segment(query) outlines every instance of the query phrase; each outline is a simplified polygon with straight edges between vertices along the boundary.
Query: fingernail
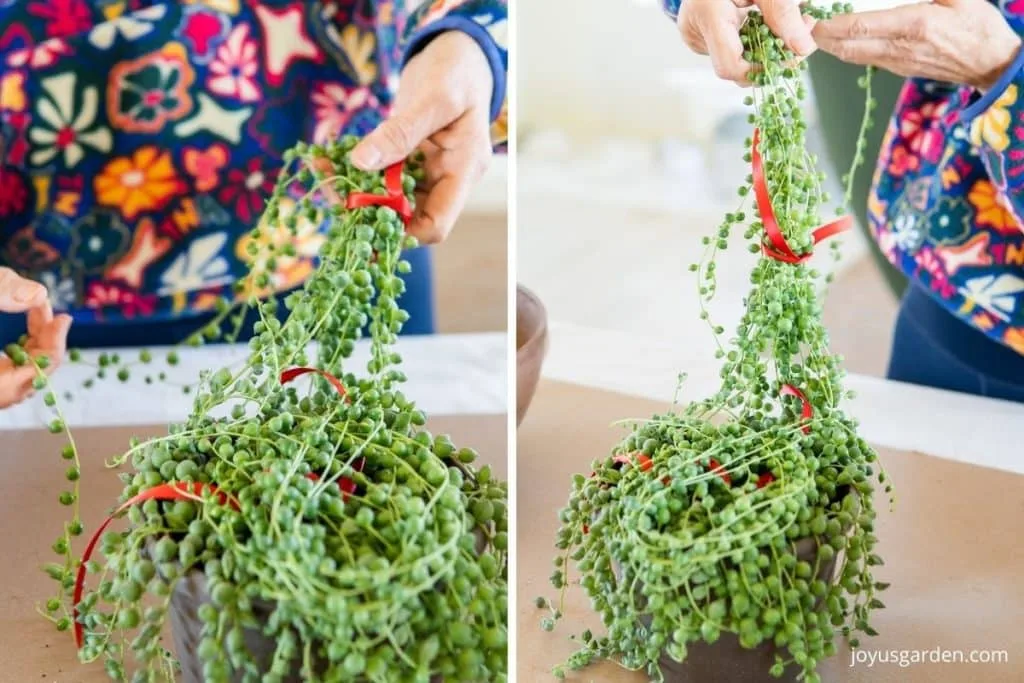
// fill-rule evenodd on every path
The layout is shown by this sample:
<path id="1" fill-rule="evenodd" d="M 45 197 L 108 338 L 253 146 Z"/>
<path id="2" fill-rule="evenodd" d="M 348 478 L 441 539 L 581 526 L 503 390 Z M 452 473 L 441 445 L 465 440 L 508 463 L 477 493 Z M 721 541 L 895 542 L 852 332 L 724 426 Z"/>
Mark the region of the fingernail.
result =
<path id="1" fill-rule="evenodd" d="M 381 158 L 380 150 L 371 144 L 365 143 L 356 147 L 351 154 L 351 159 L 354 164 L 365 169 L 373 166 L 377 164 Z"/>

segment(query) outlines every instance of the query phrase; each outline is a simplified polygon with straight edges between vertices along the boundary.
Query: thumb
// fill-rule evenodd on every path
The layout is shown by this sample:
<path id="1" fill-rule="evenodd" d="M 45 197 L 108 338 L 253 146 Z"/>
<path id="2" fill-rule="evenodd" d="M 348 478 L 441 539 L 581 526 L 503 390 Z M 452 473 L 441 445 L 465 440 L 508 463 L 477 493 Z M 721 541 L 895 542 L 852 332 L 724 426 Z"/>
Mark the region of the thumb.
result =
<path id="1" fill-rule="evenodd" d="M 353 149 L 350 157 L 353 164 L 365 171 L 377 171 L 404 160 L 414 153 L 421 143 L 434 133 L 448 125 L 458 117 L 448 107 L 438 106 L 436 102 L 422 101 L 407 108 L 398 109 Z"/>
<path id="2" fill-rule="evenodd" d="M 810 28 L 804 21 L 801 14 L 800 7 L 795 0 L 759 0 L 758 5 L 764 17 L 765 21 L 775 34 L 781 37 L 789 48 L 799 56 L 808 56 L 815 50 L 816 46 L 811 34 Z"/>
<path id="3" fill-rule="evenodd" d="M 66 352 L 68 335 L 73 321 L 71 315 L 63 314 L 54 316 L 49 312 L 36 310 L 29 313 L 29 342 L 27 347 L 34 358 L 44 355 L 48 357 L 50 363 L 45 371 L 49 375 L 59 366 Z"/>

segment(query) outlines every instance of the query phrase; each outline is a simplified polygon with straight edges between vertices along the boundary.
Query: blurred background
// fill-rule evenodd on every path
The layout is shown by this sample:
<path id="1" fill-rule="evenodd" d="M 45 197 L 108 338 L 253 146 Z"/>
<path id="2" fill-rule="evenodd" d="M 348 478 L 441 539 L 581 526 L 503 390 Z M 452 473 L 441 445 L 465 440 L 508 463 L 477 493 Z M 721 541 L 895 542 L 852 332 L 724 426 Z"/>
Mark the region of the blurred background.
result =
<path id="1" fill-rule="evenodd" d="M 441 245 L 434 247 L 434 277 L 437 332 L 442 334 L 490 332 L 507 332 L 508 261 L 507 159 L 502 157 L 496 160 L 485 181 L 478 186 L 448 239 Z"/>
<path id="2" fill-rule="evenodd" d="M 448 239 L 441 245 L 434 247 L 434 277 L 437 331 L 442 334 L 491 332 L 507 332 L 508 265 L 508 158 L 502 155 L 495 157 L 487 174 L 474 190 Z"/>
<path id="3" fill-rule="evenodd" d="M 659 0 L 518 0 L 518 251 L 517 280 L 539 294 L 553 321 L 675 339 L 693 362 L 712 362 L 714 343 L 705 323 L 698 319 L 697 283 L 687 266 L 699 256 L 700 238 L 715 231 L 725 212 L 738 209 L 736 189 L 749 169 L 742 159 L 744 138 L 751 134 L 742 89 L 716 79 L 707 58 L 692 54 L 682 43 L 674 22 L 662 12 Z M 824 254 L 814 260 L 818 268 L 837 270 L 825 304 L 834 349 L 846 357 L 848 371 L 879 376 L 884 374 L 901 281 L 859 230 L 842 235 L 843 259 L 837 266 Z M 837 200 L 842 194 L 836 186 L 851 157 L 865 97 L 854 85 L 862 70 L 843 65 L 824 55 L 814 55 L 808 79 L 816 100 L 808 103 L 809 145 L 831 180 L 830 194 Z M 740 317 L 752 259 L 739 240 L 719 258 L 719 290 L 711 311 L 714 322 L 732 328 Z M 887 74 L 875 82 L 880 104 L 869 146 L 875 154 L 900 82 Z M 861 224 L 868 183 L 874 161 L 860 175 L 857 190 Z M 879 0 L 853 3 L 859 11 L 904 3 Z"/>

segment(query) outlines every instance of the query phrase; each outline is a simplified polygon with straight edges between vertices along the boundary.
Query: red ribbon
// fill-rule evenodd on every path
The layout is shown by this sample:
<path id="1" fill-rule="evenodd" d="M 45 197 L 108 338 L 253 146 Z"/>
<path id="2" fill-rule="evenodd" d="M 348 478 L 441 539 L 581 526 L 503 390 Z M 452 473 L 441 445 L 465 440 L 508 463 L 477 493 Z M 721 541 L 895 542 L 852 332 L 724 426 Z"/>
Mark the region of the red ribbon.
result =
<path id="1" fill-rule="evenodd" d="M 792 396 L 798 398 L 802 404 L 802 418 L 809 421 L 813 416 L 813 410 L 809 401 L 801 391 L 792 385 L 788 384 L 784 384 L 781 389 L 780 396 Z M 801 430 L 806 434 L 810 432 L 810 425 L 805 425 Z"/>
<path id="2" fill-rule="evenodd" d="M 346 202 L 346 208 L 351 209 L 364 208 L 372 206 L 383 206 L 393 209 L 402 219 L 404 224 L 408 224 L 413 214 L 411 205 L 404 192 L 402 180 L 402 172 L 405 162 L 399 162 L 388 167 L 385 172 L 385 180 L 386 196 L 363 192 L 355 192 L 348 195 Z"/>
<path id="3" fill-rule="evenodd" d="M 200 501 L 203 492 L 214 494 L 220 504 L 229 503 L 234 511 L 239 509 L 238 500 L 218 490 L 216 486 L 199 482 L 190 483 L 182 482 L 168 482 L 142 491 L 116 508 L 97 529 L 88 542 L 77 569 L 73 595 L 74 639 L 79 650 L 83 645 L 84 631 L 82 624 L 78 620 L 78 605 L 84 591 L 84 582 L 86 574 L 86 564 L 90 559 L 103 533 L 112 522 L 131 507 L 149 500 L 164 501 L 185 500 Z M 345 401 L 349 401 L 346 389 L 339 379 L 325 371 L 308 367 L 297 367 L 282 372 L 279 381 L 283 385 L 300 376 L 310 373 L 319 374 L 332 384 Z M 347 501 L 356 488 L 356 482 L 346 477 L 342 477 L 337 481 L 343 500 Z M 353 469 L 361 473 L 366 460 L 360 456 L 353 464 Z M 315 482 L 321 478 L 317 473 L 307 473 L 306 478 Z"/>
<path id="4" fill-rule="evenodd" d="M 313 373 L 318 374 L 329 382 L 333 386 L 346 402 L 349 402 L 347 391 L 339 379 L 327 372 L 316 368 L 308 367 L 297 367 L 286 370 L 282 372 L 279 380 L 282 385 L 286 384 L 296 378 L 306 374 Z"/>
<path id="5" fill-rule="evenodd" d="M 709 466 L 711 471 L 718 473 L 722 480 L 727 486 L 731 486 L 731 476 L 718 462 L 718 461 L 712 458 L 713 459 L 709 459 Z"/>
<path id="6" fill-rule="evenodd" d="M 320 369 L 309 367 L 297 367 L 282 371 L 279 382 L 283 385 L 301 376 L 311 373 L 319 375 L 329 382 L 341 396 L 346 403 L 350 401 L 347 391 L 341 381 L 332 374 Z M 346 477 L 341 477 L 337 483 L 342 492 L 343 500 L 347 502 L 350 496 L 356 489 L 356 482 Z M 361 457 L 353 462 L 353 467 L 357 472 L 361 472 L 366 460 Z M 310 473 L 306 477 L 313 481 L 317 481 L 321 478 L 314 473 Z"/>
<path id="7" fill-rule="evenodd" d="M 101 536 L 111 522 L 132 506 L 150 500 L 164 501 L 181 500 L 201 500 L 201 495 L 205 490 L 216 495 L 220 503 L 229 502 L 234 509 L 238 509 L 237 501 L 218 491 L 215 486 L 197 482 L 192 484 L 182 483 L 166 483 L 145 490 L 120 505 L 98 528 L 89 540 L 78 567 L 73 593 L 74 638 L 79 650 L 83 645 L 84 634 L 82 625 L 78 620 L 78 605 L 82 596 L 86 571 L 86 564 L 90 559 Z"/>
<path id="8" fill-rule="evenodd" d="M 768 188 L 764 173 L 763 162 L 759 149 L 760 133 L 759 129 L 755 127 L 751 152 L 752 160 L 752 176 L 756 202 L 766 234 L 771 244 L 762 244 L 762 253 L 779 261 L 794 264 L 801 263 L 809 259 L 813 252 L 797 255 L 789 246 L 779 226 L 772 206 Z M 815 245 L 827 238 L 847 230 L 852 226 L 852 217 L 844 216 L 816 229 L 812 234 L 812 240 Z"/>

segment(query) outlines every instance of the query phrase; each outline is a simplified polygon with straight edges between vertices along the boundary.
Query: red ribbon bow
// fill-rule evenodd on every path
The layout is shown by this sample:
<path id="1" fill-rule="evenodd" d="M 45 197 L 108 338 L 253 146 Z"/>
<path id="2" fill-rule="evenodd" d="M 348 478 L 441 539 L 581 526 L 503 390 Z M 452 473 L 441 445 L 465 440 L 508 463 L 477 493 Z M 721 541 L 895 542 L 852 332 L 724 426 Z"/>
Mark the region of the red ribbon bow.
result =
<path id="1" fill-rule="evenodd" d="M 393 209 L 402 219 L 404 224 L 408 224 L 413 214 L 411 205 L 404 193 L 402 178 L 402 172 L 405 162 L 399 162 L 388 167 L 385 172 L 385 178 L 386 196 L 363 192 L 355 192 L 348 195 L 346 202 L 346 208 L 351 210 L 373 206 L 383 206 Z"/>
<path id="2" fill-rule="evenodd" d="M 162 501 L 188 500 L 201 502 L 203 493 L 207 492 L 215 496 L 220 504 L 228 503 L 235 511 L 239 509 L 238 501 L 229 495 L 218 490 L 216 486 L 199 482 L 169 482 L 146 489 L 123 503 L 114 510 L 95 531 L 87 544 L 76 573 L 76 579 L 73 592 L 74 639 L 79 650 L 84 644 L 84 629 L 79 620 L 78 606 L 84 590 L 87 563 L 90 559 L 103 533 L 112 522 L 131 507 L 150 500 Z M 311 373 L 318 374 L 330 382 L 347 403 L 349 399 L 345 387 L 335 376 L 323 370 L 307 367 L 297 367 L 282 372 L 279 382 L 283 385 L 300 376 Z M 356 482 L 346 477 L 341 477 L 337 482 L 345 501 L 356 491 Z M 365 458 L 358 458 L 353 464 L 353 469 L 360 473 L 365 463 Z M 307 473 L 306 478 L 314 482 L 321 480 L 317 473 Z"/>
<path id="3" fill-rule="evenodd" d="M 759 150 L 760 130 L 755 127 L 751 152 L 753 186 L 756 202 L 765 231 L 771 245 L 762 244 L 762 253 L 779 261 L 793 264 L 802 263 L 811 257 L 812 251 L 799 256 L 790 248 L 776 220 L 764 174 L 763 161 Z M 852 225 L 852 217 L 844 216 L 816 229 L 812 234 L 813 244 L 817 245 L 820 241 L 849 229 Z"/>

